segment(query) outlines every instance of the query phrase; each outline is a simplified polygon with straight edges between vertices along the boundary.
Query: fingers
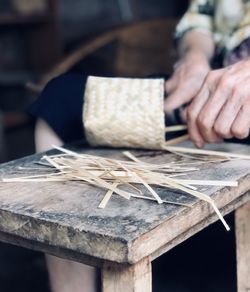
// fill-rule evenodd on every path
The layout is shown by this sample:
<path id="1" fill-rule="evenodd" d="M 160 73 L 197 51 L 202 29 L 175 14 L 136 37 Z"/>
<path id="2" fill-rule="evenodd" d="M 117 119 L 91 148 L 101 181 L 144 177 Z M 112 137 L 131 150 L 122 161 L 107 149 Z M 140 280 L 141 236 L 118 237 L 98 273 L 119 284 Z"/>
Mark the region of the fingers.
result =
<path id="1" fill-rule="evenodd" d="M 198 148 L 200 148 L 204 146 L 204 142 L 205 142 L 199 130 L 199 128 L 197 124 L 197 118 L 199 114 L 199 113 L 206 101 L 209 96 L 209 92 L 207 87 L 203 86 L 196 98 L 188 108 L 187 111 L 187 122 L 188 130 L 190 138 Z"/>
<path id="2" fill-rule="evenodd" d="M 187 54 L 178 62 L 174 68 L 174 72 L 171 78 L 166 82 L 165 86 L 168 96 L 165 102 L 165 111 L 170 112 L 179 107 L 191 101 L 196 95 L 200 89 L 203 82 L 207 74 L 211 70 L 206 56 L 202 54 L 196 52 Z"/>
<path id="3" fill-rule="evenodd" d="M 217 115 L 216 113 L 213 113 L 213 110 L 210 110 L 211 106 L 211 101 L 209 100 L 216 90 L 216 86 L 220 78 L 221 74 L 220 70 L 218 70 L 213 73 L 209 73 L 204 82 L 201 89 L 187 110 L 187 121 L 190 138 L 194 142 L 196 146 L 200 148 L 204 146 L 205 141 L 217 142 L 221 140 L 216 134 L 213 130 L 213 117 Z M 223 104 L 223 103 L 217 105 L 217 113 Z M 213 109 L 214 104 L 211 108 Z"/>
<path id="4" fill-rule="evenodd" d="M 231 132 L 233 136 L 239 139 L 243 139 L 248 137 L 249 136 L 250 120 L 250 102 L 247 102 L 247 103 L 243 105 L 238 113 L 236 118 L 233 123 L 231 128 Z"/>
<path id="5" fill-rule="evenodd" d="M 187 110 L 187 120 L 189 135 L 197 147 L 202 147 L 205 142 L 217 142 L 226 138 L 236 137 L 240 139 L 246 138 L 249 134 L 250 122 L 250 75 L 249 71 L 250 65 L 250 61 L 246 60 L 226 68 L 212 71 L 208 74 L 200 90 Z"/>
<path id="6" fill-rule="evenodd" d="M 176 91 L 178 95 L 179 88 L 177 87 L 179 86 L 178 82 L 178 78 L 175 76 L 172 77 L 172 78 L 168 80 L 165 84 L 165 88 L 168 96 L 164 103 L 164 106 L 165 112 L 170 112 L 182 105 L 182 99 L 181 95 L 179 96 L 176 95 Z M 182 86 L 181 87 L 182 89 Z"/>
<path id="7" fill-rule="evenodd" d="M 165 89 L 168 94 L 169 94 L 176 88 L 177 84 L 177 79 L 172 77 L 173 78 L 168 79 L 165 83 Z"/>
<path id="8" fill-rule="evenodd" d="M 205 142 L 213 143 L 221 141 L 226 138 L 236 137 L 242 139 L 249 135 L 250 119 L 250 86 L 246 80 L 237 84 L 234 80 L 229 78 L 227 75 L 225 76 L 223 71 L 208 75 L 198 95 L 194 99 L 192 103 L 187 110 L 187 121 L 190 138 L 191 138 L 197 147 L 202 147 Z"/>
<path id="9" fill-rule="evenodd" d="M 164 104 L 165 112 L 170 112 L 188 102 L 194 97 L 195 93 L 193 92 L 193 88 L 187 85 L 188 84 L 184 84 L 182 85 L 177 87 L 166 99 Z"/>
<path id="10" fill-rule="evenodd" d="M 165 101 L 164 105 L 165 109 L 165 112 L 170 112 L 179 107 L 191 101 L 193 98 L 198 92 L 201 86 L 203 78 L 201 81 L 198 77 L 198 83 L 196 77 L 189 78 L 185 78 L 185 80 L 180 81 L 179 78 L 178 78 L 174 76 L 165 83 L 165 87 L 167 91 L 168 95 L 168 96 Z"/>
<path id="11" fill-rule="evenodd" d="M 235 91 L 232 95 L 226 102 L 222 108 L 214 124 L 214 130 L 217 134 L 219 136 L 225 139 L 227 139 L 231 138 L 235 136 L 231 129 L 234 122 L 241 108 L 242 104 L 244 100 L 244 96 Z"/>
<path id="12" fill-rule="evenodd" d="M 231 94 L 231 88 L 227 86 L 221 82 L 218 82 L 217 77 L 218 79 L 219 75 L 214 75 L 212 80 L 207 81 L 209 89 L 209 96 L 199 114 L 197 118 L 197 125 L 202 136 L 204 140 L 210 143 L 213 143 L 221 141 L 221 138 L 215 130 L 214 126 L 215 122 L 228 98 L 230 98 Z"/>

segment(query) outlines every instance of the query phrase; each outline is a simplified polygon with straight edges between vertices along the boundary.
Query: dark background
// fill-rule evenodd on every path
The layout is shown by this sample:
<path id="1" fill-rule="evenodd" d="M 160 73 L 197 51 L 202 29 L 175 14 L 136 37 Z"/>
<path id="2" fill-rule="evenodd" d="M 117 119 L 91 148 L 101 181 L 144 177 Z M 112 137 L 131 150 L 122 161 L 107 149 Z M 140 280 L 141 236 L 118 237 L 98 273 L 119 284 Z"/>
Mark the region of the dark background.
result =
<path id="1" fill-rule="evenodd" d="M 174 26 L 187 7 L 188 1 L 180 0 L 74 0 L 31 0 L 0 0 L 0 161 L 4 162 L 35 152 L 33 135 L 34 121 L 25 114 L 25 109 L 36 97 L 39 93 L 26 84 L 39 84 L 40 80 L 60 61 L 80 47 L 84 47 L 105 33 L 113 32 L 117 28 L 129 27 L 145 21 L 150 24 L 158 19 L 164 19 L 170 22 L 166 27 L 166 38 L 162 37 L 161 42 L 175 50 L 171 42 Z M 199 234 L 188 240 L 158 260 L 153 263 L 153 280 L 154 292 L 231 292 L 236 291 L 234 232 L 226 233 L 219 222 Z M 35 292 L 49 291 L 47 273 L 43 254 L 4 244 L 0 244 L 0 292 Z M 111 43 L 78 62 L 70 69 L 87 74 L 91 71 L 103 74 L 118 74 L 111 62 L 116 44 Z M 150 51 L 154 46 L 155 38 L 151 41 L 148 35 L 145 47 L 138 48 L 137 38 L 142 34 L 154 34 L 154 29 L 147 31 L 148 26 L 142 27 L 135 37 L 133 31 L 127 35 L 129 41 L 125 46 L 126 56 L 140 53 L 158 54 Z M 119 66 L 120 70 L 124 75 L 135 74 L 147 75 L 152 73 L 160 73 L 145 67 L 139 64 L 139 70 L 131 65 L 124 69 L 124 59 Z M 171 73 L 172 53 L 168 56 L 166 51 L 166 67 L 159 66 L 161 73 Z M 233 217 L 227 219 L 233 224 Z M 135 59 L 140 58 L 136 54 Z M 135 48 L 131 45 L 136 43 Z"/>

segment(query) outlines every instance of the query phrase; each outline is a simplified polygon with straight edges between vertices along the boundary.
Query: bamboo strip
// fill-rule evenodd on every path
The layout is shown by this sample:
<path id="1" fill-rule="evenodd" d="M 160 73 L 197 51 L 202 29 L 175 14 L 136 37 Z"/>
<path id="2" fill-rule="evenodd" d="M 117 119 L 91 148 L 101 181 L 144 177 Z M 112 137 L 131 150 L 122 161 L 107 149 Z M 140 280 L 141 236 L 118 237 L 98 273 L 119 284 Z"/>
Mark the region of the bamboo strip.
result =
<path id="1" fill-rule="evenodd" d="M 213 180 L 200 180 L 182 179 L 176 179 L 175 181 L 182 184 L 185 183 L 183 184 L 187 183 L 188 185 L 192 185 L 209 186 L 223 186 L 236 187 L 238 186 L 238 182 L 236 181 L 231 181 Z"/>
<path id="2" fill-rule="evenodd" d="M 225 221 L 223 217 L 212 199 L 208 196 L 204 194 L 197 191 L 190 190 L 185 187 L 181 185 L 179 185 L 174 181 L 170 182 L 177 187 L 179 189 L 196 197 L 205 201 L 206 201 L 211 204 L 211 205 L 226 229 L 228 231 L 231 229 Z M 168 179 L 171 180 L 173 179 Z"/>
<path id="3" fill-rule="evenodd" d="M 101 179 L 100 178 L 93 175 L 89 172 L 82 170 L 83 173 L 85 173 L 85 177 L 81 176 L 74 176 L 81 180 L 85 180 L 88 181 L 88 177 L 92 179 L 96 184 L 97 187 L 99 185 L 109 190 L 110 189 L 112 190 L 121 196 L 127 199 L 130 199 L 131 194 L 130 194 L 127 192 L 121 190 L 117 188 L 111 187 L 113 186 L 109 183 Z"/>
<path id="4" fill-rule="evenodd" d="M 165 142 L 164 146 L 173 145 L 186 141 L 189 139 L 189 135 L 188 134 L 184 134 L 186 135 L 183 135 L 179 137 L 171 139 Z"/>
<path id="5" fill-rule="evenodd" d="M 132 188 L 137 192 L 142 195 L 142 191 L 133 185 L 129 182 L 125 181 L 124 178 L 120 177 L 119 176 L 119 181 L 123 184 L 128 186 Z M 114 176 L 114 179 L 116 179 L 118 178 Z"/>
<path id="6" fill-rule="evenodd" d="M 102 200 L 98 207 L 102 209 L 105 208 L 109 200 L 110 200 L 113 193 L 114 192 L 113 189 L 112 189 L 108 190 L 108 191 Z M 112 187 L 117 188 L 117 187 L 119 184 L 119 182 L 114 182 L 112 186 Z"/>
<path id="7" fill-rule="evenodd" d="M 129 152 L 123 154 L 132 161 L 125 161 L 85 154 L 79 154 L 73 151 L 65 149 L 61 147 L 54 147 L 58 150 L 63 153 L 50 156 L 44 156 L 43 159 L 46 160 L 46 166 L 51 167 L 57 172 L 53 173 L 40 174 L 16 178 L 5 178 L 4 181 L 31 181 L 66 181 L 70 180 L 75 181 L 81 181 L 95 186 L 107 190 L 106 194 L 99 206 L 105 207 L 114 192 L 127 199 L 134 197 L 156 201 L 159 203 L 167 203 L 174 204 L 174 202 L 162 200 L 152 186 L 177 189 L 209 203 L 217 214 L 227 230 L 229 230 L 229 228 L 217 207 L 211 197 L 196 190 L 195 185 L 237 186 L 237 182 L 233 181 L 223 181 L 183 179 L 174 178 L 173 176 L 185 174 L 198 169 L 197 167 L 186 167 L 185 162 L 179 163 L 172 162 L 161 164 L 154 164 L 142 161 Z M 230 157 L 238 158 L 243 156 L 241 155 L 224 152 L 213 151 L 199 152 L 199 155 L 205 155 L 209 160 L 205 162 L 226 160 Z M 141 190 L 136 187 L 135 184 L 143 185 L 150 192 L 153 197 L 151 198 L 143 196 Z M 133 189 L 140 194 L 124 191 L 117 187 L 122 184 L 126 184 L 129 188 Z M 185 153 L 182 147 L 165 146 L 165 149 L 171 149 L 168 151 L 175 151 L 179 153 L 178 149 L 182 149 L 181 153 Z M 192 155 L 197 154 L 197 148 L 195 152 L 191 152 Z M 250 157 L 244 155 L 243 157 L 249 159 Z M 197 158 L 200 164 L 200 158 Z"/>
<path id="8" fill-rule="evenodd" d="M 78 153 L 64 148 L 59 146 L 53 145 L 52 146 L 52 147 L 66 154 L 77 157 L 81 157 L 81 154 L 78 154 Z"/>
<path id="9" fill-rule="evenodd" d="M 171 152 L 173 151 L 176 152 L 194 154 L 204 155 L 213 156 L 217 156 L 229 158 L 248 159 L 246 160 L 250 159 L 250 155 L 247 155 L 234 153 L 219 151 L 208 150 L 192 148 L 175 146 L 164 146 L 164 149 Z"/>
<path id="10" fill-rule="evenodd" d="M 174 205 L 181 206 L 191 208 L 192 206 L 188 204 L 180 203 L 166 200 L 162 200 L 164 204 L 165 203 Z M 144 199 L 152 201 L 156 201 L 156 199 L 155 198 L 141 195 L 132 195 L 131 197 L 140 199 Z"/>
<path id="11" fill-rule="evenodd" d="M 65 178 L 54 178 L 45 177 L 41 178 L 32 178 L 34 179 L 26 178 L 27 179 L 23 178 L 6 178 L 2 179 L 2 182 L 10 183 L 13 182 L 20 182 L 18 183 L 27 182 L 56 182 L 65 181 Z"/>
<path id="12" fill-rule="evenodd" d="M 185 125 L 173 125 L 175 126 L 171 126 L 165 127 L 165 133 L 174 132 L 180 131 L 187 130 L 187 126 Z"/>
<path id="13" fill-rule="evenodd" d="M 49 157 L 45 155 L 44 157 L 43 155 L 43 159 L 44 159 L 57 169 L 59 170 L 62 168 L 54 161 L 56 160 L 54 160 Z"/>
<path id="14" fill-rule="evenodd" d="M 141 163 L 141 161 L 135 157 L 132 153 L 128 151 L 124 151 L 123 154 L 125 156 L 135 162 Z"/>
<path id="15" fill-rule="evenodd" d="M 235 181 L 211 180 L 204 180 L 182 179 L 175 179 L 176 182 L 186 186 L 192 189 L 192 185 L 209 186 L 222 186 L 237 187 L 239 182 Z M 108 179 L 108 176 L 104 176 L 109 174 L 111 175 L 110 179 L 123 179 L 123 182 L 127 184 L 131 187 L 139 191 L 139 190 L 129 183 L 138 183 L 138 179 L 133 179 L 132 174 L 124 171 L 106 171 L 106 172 L 95 170 L 97 171 L 91 171 L 89 172 L 95 176 L 101 177 L 104 179 Z M 34 179 L 39 179 L 35 181 L 46 181 L 50 176 L 51 181 L 57 181 L 61 173 L 50 173 L 52 174 L 47 174 L 33 175 L 24 177 L 12 178 L 3 178 L 2 181 L 5 182 L 23 182 L 34 181 Z M 146 178 L 150 184 L 158 185 L 156 177 L 152 177 L 151 173 L 151 181 L 150 178 Z M 170 177 L 176 177 L 177 175 L 167 176 Z M 179 174 L 180 176 L 184 174 Z M 51 178 L 52 176 L 56 178 Z M 68 172 L 63 172 L 66 173 Z"/>
<path id="16" fill-rule="evenodd" d="M 160 204 L 164 203 L 163 202 L 162 200 L 156 192 L 137 174 L 138 173 L 132 172 L 121 164 L 120 162 L 117 163 L 125 170 L 133 176 L 135 176 L 139 181 L 140 182 L 146 187 L 157 201 Z"/>

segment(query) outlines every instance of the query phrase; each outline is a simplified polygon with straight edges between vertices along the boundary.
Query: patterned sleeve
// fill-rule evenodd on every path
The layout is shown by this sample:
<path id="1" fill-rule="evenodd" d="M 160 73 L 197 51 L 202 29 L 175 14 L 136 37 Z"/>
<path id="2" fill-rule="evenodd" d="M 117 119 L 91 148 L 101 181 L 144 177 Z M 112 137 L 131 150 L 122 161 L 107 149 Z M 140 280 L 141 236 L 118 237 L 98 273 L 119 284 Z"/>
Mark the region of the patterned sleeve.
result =
<path id="1" fill-rule="evenodd" d="M 214 2 L 213 0 L 192 0 L 187 11 L 181 19 L 176 28 L 175 35 L 175 39 L 178 41 L 187 31 L 195 29 L 196 30 L 204 31 L 210 33 L 212 33 L 213 28 Z"/>
<path id="2" fill-rule="evenodd" d="M 236 48 L 237 47 L 247 39 L 250 37 L 250 1 L 247 1 L 244 5 L 244 14 L 238 26 L 233 32 L 231 36 L 228 40 L 226 44 L 226 48 L 228 52 L 229 52 Z"/>

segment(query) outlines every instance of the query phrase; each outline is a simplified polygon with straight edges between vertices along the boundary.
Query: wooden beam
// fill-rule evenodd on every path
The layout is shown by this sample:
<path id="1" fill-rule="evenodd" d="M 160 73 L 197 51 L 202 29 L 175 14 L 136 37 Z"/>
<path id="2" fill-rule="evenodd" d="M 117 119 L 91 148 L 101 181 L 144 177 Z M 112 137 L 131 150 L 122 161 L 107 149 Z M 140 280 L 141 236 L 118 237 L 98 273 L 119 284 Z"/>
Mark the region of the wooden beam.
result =
<path id="1" fill-rule="evenodd" d="M 152 279 L 151 262 L 148 256 L 136 264 L 130 266 L 126 266 L 120 265 L 122 266 L 113 265 L 105 266 L 102 271 L 102 292 L 118 292 L 122 291 L 131 292 L 152 292 Z"/>
<path id="2" fill-rule="evenodd" d="M 240 208 L 236 210 L 235 215 L 236 232 L 237 254 L 237 274 L 238 292 L 250 292 L 250 223 L 249 225 L 250 219 L 250 202 L 248 202 Z"/>

